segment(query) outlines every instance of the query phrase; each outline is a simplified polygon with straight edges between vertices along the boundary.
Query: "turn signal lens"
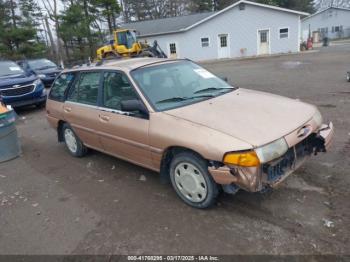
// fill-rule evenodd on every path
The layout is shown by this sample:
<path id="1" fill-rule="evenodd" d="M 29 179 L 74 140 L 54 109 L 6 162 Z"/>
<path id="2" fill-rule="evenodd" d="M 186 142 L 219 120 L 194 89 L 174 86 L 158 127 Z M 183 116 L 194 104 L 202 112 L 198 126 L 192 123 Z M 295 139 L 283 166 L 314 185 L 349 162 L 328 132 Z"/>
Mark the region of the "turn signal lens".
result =
<path id="1" fill-rule="evenodd" d="M 255 152 L 256 151 L 249 151 L 247 152 L 233 153 L 229 153 L 225 155 L 223 162 L 226 164 L 236 165 L 241 166 L 247 167 L 251 167 L 260 165 L 260 162 L 258 157 Z"/>

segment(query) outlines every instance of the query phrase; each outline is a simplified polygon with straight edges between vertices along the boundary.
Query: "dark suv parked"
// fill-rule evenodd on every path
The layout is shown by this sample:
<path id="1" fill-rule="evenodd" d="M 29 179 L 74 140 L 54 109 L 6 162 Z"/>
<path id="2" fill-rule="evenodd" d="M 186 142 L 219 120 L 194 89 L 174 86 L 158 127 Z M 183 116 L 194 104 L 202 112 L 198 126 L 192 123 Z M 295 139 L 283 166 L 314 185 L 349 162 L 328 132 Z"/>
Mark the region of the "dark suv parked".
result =
<path id="1" fill-rule="evenodd" d="M 46 100 L 46 91 L 42 82 L 35 74 L 26 72 L 18 66 L 15 62 L 9 61 L 0 61 L 0 95 L 4 103 L 8 105 L 12 105 L 13 107 L 17 107 L 29 105 L 35 105 L 39 107 L 45 106 Z"/>
<path id="2" fill-rule="evenodd" d="M 61 72 L 61 68 L 60 68 L 53 62 L 47 59 L 33 59 L 29 60 L 25 60 L 19 61 L 17 63 L 27 72 L 36 74 L 41 80 L 44 83 L 45 87 L 50 87 L 51 85 L 54 81 L 57 75 Z"/>

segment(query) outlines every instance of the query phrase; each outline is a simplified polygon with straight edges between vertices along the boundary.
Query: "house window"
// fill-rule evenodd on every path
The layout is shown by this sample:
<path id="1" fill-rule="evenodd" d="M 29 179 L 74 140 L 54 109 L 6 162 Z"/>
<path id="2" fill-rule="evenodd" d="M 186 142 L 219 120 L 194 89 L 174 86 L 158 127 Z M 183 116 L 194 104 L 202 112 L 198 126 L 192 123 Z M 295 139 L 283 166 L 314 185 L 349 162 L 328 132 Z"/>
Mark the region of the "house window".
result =
<path id="1" fill-rule="evenodd" d="M 170 50 L 170 54 L 176 54 L 177 53 L 176 48 L 176 43 L 170 43 L 169 46 Z"/>
<path id="2" fill-rule="evenodd" d="M 220 38 L 220 47 L 227 47 L 227 35 L 221 35 Z"/>
<path id="3" fill-rule="evenodd" d="M 209 38 L 207 37 L 203 37 L 205 38 L 201 38 L 201 46 L 204 47 L 209 47 Z"/>
<path id="4" fill-rule="evenodd" d="M 334 29 L 335 32 L 339 32 L 340 31 L 340 27 L 339 26 L 335 26 Z"/>
<path id="5" fill-rule="evenodd" d="M 279 28 L 279 33 L 280 39 L 284 38 L 288 38 L 289 36 L 289 29 L 287 28 L 281 28 L 280 30 Z"/>
<path id="6" fill-rule="evenodd" d="M 267 38 L 268 40 L 268 30 L 264 30 L 260 31 L 260 43 L 266 43 L 268 42 Z"/>

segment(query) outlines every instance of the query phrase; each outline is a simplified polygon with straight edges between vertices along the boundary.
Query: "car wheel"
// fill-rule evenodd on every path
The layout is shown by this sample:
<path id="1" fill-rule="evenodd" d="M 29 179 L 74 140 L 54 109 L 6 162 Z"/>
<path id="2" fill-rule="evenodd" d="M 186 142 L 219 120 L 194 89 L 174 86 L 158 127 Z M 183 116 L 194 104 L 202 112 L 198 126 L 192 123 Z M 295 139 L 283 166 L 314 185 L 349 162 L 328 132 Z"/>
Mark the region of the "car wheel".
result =
<path id="1" fill-rule="evenodd" d="M 350 82 L 350 72 L 348 72 L 347 75 L 347 81 Z"/>
<path id="2" fill-rule="evenodd" d="M 62 128 L 63 132 L 64 141 L 66 146 L 68 150 L 72 155 L 76 157 L 80 157 L 84 156 L 87 152 L 87 148 L 84 146 L 82 142 L 74 132 L 70 125 L 68 124 L 64 124 Z"/>
<path id="3" fill-rule="evenodd" d="M 205 160 L 193 153 L 189 152 L 185 152 L 179 154 L 174 157 L 170 165 L 170 176 L 173 188 L 174 188 L 178 196 L 187 204 L 193 207 L 203 209 L 212 206 L 216 201 L 218 193 L 218 185 L 214 181 L 208 171 L 208 166 Z"/>

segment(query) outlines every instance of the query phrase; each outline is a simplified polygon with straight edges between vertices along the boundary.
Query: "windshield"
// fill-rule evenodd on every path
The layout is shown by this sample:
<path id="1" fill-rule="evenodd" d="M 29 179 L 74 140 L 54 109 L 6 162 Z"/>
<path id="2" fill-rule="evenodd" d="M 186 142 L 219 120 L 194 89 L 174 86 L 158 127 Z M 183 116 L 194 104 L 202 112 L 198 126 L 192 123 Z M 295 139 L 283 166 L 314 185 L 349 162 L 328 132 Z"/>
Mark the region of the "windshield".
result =
<path id="1" fill-rule="evenodd" d="M 56 68 L 57 66 L 56 64 L 49 60 L 45 59 L 37 59 L 39 60 L 34 60 L 28 61 L 28 63 L 31 69 L 34 70 L 42 70 L 52 68 Z"/>
<path id="2" fill-rule="evenodd" d="M 136 36 L 135 32 L 131 31 L 125 31 L 123 32 L 119 32 L 117 33 L 118 41 L 118 45 L 125 45 L 128 49 L 132 48 L 133 45 L 136 41 Z"/>
<path id="3" fill-rule="evenodd" d="M 131 72 L 132 77 L 157 111 L 162 111 L 182 106 L 214 97 L 234 90 L 234 88 L 224 81 L 203 68 L 189 61 L 177 61 L 174 62 L 137 69 Z"/>
<path id="4" fill-rule="evenodd" d="M 23 74 L 24 72 L 16 63 L 9 61 L 4 61 L 0 62 L 0 77 L 4 77 L 8 76 L 19 75 Z"/>

